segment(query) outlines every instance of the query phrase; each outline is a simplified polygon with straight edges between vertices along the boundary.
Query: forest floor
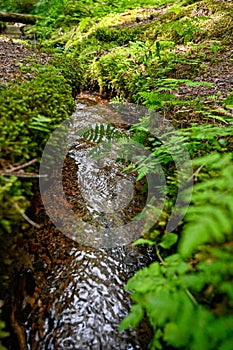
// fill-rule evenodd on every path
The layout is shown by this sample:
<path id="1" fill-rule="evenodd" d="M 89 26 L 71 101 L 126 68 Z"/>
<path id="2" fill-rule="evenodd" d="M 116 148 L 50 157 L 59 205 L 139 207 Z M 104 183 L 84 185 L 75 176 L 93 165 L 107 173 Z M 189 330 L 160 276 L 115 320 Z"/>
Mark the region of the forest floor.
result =
<path id="1" fill-rule="evenodd" d="M 204 98 L 218 94 L 219 100 L 225 98 L 229 92 L 231 92 L 233 88 L 233 45 L 229 50 L 217 54 L 212 62 L 206 61 L 203 68 L 198 71 L 194 81 L 211 83 L 211 86 L 187 86 L 184 84 L 178 87 L 175 93 L 176 96 L 181 99 L 187 96 L 193 99 L 199 97 Z M 33 74 L 32 72 L 25 72 L 24 74 L 22 67 L 26 67 L 38 64 L 45 65 L 49 63 L 51 57 L 46 53 L 41 51 L 37 48 L 27 44 L 20 40 L 15 40 L 0 34 L 0 87 L 15 81 L 19 83 L 32 78 Z M 213 109 L 221 109 L 216 100 L 208 101 L 208 105 L 212 104 Z"/>
<path id="2" fill-rule="evenodd" d="M 49 60 L 48 54 L 39 51 L 31 46 L 27 45 L 19 40 L 15 40 L 0 34 L 0 85 L 6 85 L 7 83 L 16 81 L 21 82 L 28 80 L 32 74 L 30 73 L 26 73 L 24 74 L 21 68 L 23 66 L 28 66 L 34 63 L 41 64 L 48 64 Z"/>

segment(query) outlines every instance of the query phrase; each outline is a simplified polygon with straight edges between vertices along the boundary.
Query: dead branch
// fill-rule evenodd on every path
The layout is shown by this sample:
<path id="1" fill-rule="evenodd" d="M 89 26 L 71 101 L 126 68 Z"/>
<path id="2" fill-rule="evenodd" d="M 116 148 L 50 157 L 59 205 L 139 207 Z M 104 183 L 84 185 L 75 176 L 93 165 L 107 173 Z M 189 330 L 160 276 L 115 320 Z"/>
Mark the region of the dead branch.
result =
<path id="1" fill-rule="evenodd" d="M 39 225 L 30 219 L 24 212 L 25 211 L 21 209 L 15 201 L 13 204 L 16 209 L 28 223 L 35 227 L 39 229 L 40 227 L 40 225 Z"/>
<path id="2" fill-rule="evenodd" d="M 0 21 L 7 22 L 11 22 L 29 24 L 35 24 L 37 20 L 39 20 L 43 19 L 42 17 L 28 14 L 15 13 L 9 12 L 4 12 L 0 11 Z"/>

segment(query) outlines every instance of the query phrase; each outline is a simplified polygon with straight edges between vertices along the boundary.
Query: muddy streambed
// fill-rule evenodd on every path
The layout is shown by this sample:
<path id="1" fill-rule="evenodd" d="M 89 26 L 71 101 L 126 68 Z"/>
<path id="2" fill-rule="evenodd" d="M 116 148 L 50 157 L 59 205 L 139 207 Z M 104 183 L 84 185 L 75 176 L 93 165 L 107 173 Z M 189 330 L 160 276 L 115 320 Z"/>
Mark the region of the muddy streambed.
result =
<path id="1" fill-rule="evenodd" d="M 18 345 L 9 344 L 9 349 L 46 350 L 105 349 L 127 350 L 134 349 L 146 349 L 149 341 L 149 329 L 143 324 L 139 331 L 129 330 L 122 332 L 118 329 L 121 321 L 128 312 L 131 304 L 129 295 L 124 289 L 125 283 L 137 270 L 149 264 L 154 258 L 153 251 L 131 246 L 131 242 L 136 238 L 137 225 L 123 230 L 134 216 L 140 212 L 145 205 L 147 196 L 143 190 L 144 183 L 136 184 L 136 174 L 122 172 L 123 164 L 107 157 L 96 168 L 96 160 L 90 160 L 86 152 L 97 145 L 89 140 L 84 142 L 83 137 L 77 140 L 76 130 L 84 127 L 87 123 L 95 125 L 100 114 L 102 119 L 101 123 L 107 123 L 113 116 L 116 124 L 116 117 L 110 107 L 101 106 L 101 114 L 98 108 L 90 109 L 90 101 L 79 99 L 74 117 L 75 121 L 68 152 L 63 163 L 60 180 L 57 173 L 50 177 L 50 181 L 43 182 L 42 197 L 38 194 L 35 199 L 33 211 L 27 213 L 41 226 L 27 231 L 19 244 L 22 248 L 22 264 L 14 276 L 10 314 L 11 326 L 16 336 Z M 75 216 L 77 222 L 84 222 L 83 230 L 73 222 Z M 118 125 L 130 122 L 120 120 Z M 133 114 L 124 117 L 133 119 Z M 52 173 L 58 168 L 52 166 Z M 63 193 L 59 192 L 62 183 Z M 71 209 L 73 216 L 69 217 Z M 122 236 L 127 234 L 127 240 Z M 55 155 L 60 155 L 55 150 Z M 117 237 L 118 243 L 114 243 Z"/>

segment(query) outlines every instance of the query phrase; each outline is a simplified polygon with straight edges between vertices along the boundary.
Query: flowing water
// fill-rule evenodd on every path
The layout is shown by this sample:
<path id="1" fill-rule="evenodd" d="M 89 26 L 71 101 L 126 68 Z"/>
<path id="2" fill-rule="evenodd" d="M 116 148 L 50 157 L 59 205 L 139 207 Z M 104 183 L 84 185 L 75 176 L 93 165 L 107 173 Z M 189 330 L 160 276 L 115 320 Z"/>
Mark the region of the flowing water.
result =
<path id="1" fill-rule="evenodd" d="M 40 280 L 39 290 L 34 308 L 24 322 L 27 335 L 27 349 L 61 349 L 71 350 L 78 349 L 82 350 L 87 349 L 141 349 L 140 340 L 136 336 L 136 332 L 131 330 L 119 332 L 118 328 L 121 321 L 129 310 L 130 304 L 129 296 L 124 290 L 124 286 L 128 278 L 139 268 L 148 263 L 150 258 L 131 249 L 116 248 L 110 251 L 100 250 L 89 250 L 85 247 L 81 250 L 76 247 L 67 252 L 68 257 L 63 259 L 59 264 L 55 264 L 53 271 L 44 271 L 44 275 Z"/>
<path id="2" fill-rule="evenodd" d="M 146 342 L 138 337 L 134 330 L 119 331 L 119 325 L 130 309 L 130 299 L 128 293 L 124 290 L 124 286 L 128 279 L 139 269 L 150 263 L 154 257 L 150 250 L 142 250 L 133 246 L 129 243 L 135 239 L 135 233 L 128 230 L 127 244 L 120 244 L 122 232 L 121 228 L 130 222 L 130 218 L 140 211 L 145 203 L 145 195 L 140 194 L 140 190 L 134 190 L 135 185 L 135 174 L 122 172 L 123 164 L 107 157 L 96 167 L 96 160 L 92 160 L 87 155 L 89 148 L 97 146 L 82 140 L 76 140 L 73 133 L 72 141 L 69 145 L 69 152 L 63 166 L 63 178 L 62 182 L 66 203 L 72 206 L 73 211 L 89 224 L 88 229 L 84 237 L 81 232 L 77 232 L 73 240 L 70 234 L 64 236 L 60 229 L 63 225 L 57 228 L 48 220 L 42 228 L 31 231 L 28 240 L 29 254 L 31 261 L 31 266 L 24 269 L 15 287 L 17 291 L 15 318 L 20 330 L 15 330 L 19 339 L 25 336 L 25 342 L 21 340 L 21 349 L 44 350 L 107 350 L 114 349 L 118 350 L 147 349 Z M 56 203 L 61 201 L 54 182 L 50 182 L 43 194 L 49 213 L 56 225 L 58 217 L 65 218 L 67 205 L 57 206 Z M 77 130 L 90 123 L 94 125 L 99 118 L 98 108 L 90 109 L 84 104 L 79 101 L 75 115 L 74 129 Z M 107 121 L 112 109 L 107 109 L 105 113 L 101 113 L 102 122 Z M 120 237 L 116 246 L 111 240 L 111 236 L 116 237 L 119 231 Z M 51 210 L 51 199 L 56 213 Z"/>

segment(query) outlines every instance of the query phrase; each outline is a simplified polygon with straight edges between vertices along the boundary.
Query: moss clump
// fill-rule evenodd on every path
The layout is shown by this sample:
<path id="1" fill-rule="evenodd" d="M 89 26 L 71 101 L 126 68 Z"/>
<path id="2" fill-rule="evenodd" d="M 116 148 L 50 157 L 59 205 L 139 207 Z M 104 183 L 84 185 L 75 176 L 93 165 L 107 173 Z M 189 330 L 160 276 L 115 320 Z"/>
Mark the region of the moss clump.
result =
<path id="1" fill-rule="evenodd" d="M 22 163 L 29 159 L 36 157 L 41 153 L 46 141 L 46 137 L 50 132 L 54 130 L 59 123 L 70 115 L 74 108 L 74 102 L 72 96 L 72 91 L 70 86 L 62 75 L 55 69 L 51 69 L 39 74 L 35 79 L 17 86 L 13 86 L 8 89 L 3 90 L 0 99 L 0 113 L 1 117 L 0 121 L 1 137 L 0 135 L 1 150 L 0 152 L 1 158 L 6 159 L 13 164 L 18 163 Z"/>
<path id="2" fill-rule="evenodd" d="M 138 93 L 143 87 L 147 86 L 148 89 L 151 84 L 153 75 L 158 63 L 158 58 L 155 53 L 156 49 L 156 45 L 149 47 L 142 42 L 131 43 L 128 48 L 120 48 L 112 51 L 102 56 L 98 60 L 94 59 L 87 72 L 86 77 L 86 81 L 88 76 L 92 78 L 89 84 L 93 86 L 98 85 L 101 93 L 104 92 L 110 92 L 113 94 L 117 93 L 124 97 L 130 99 Z"/>
<path id="3" fill-rule="evenodd" d="M 62 75 L 69 84 L 72 90 L 72 95 L 74 99 L 81 90 L 84 83 L 83 80 L 83 70 L 84 70 L 81 64 L 80 60 L 77 60 L 77 57 L 73 55 L 60 53 L 55 55 L 51 63 Z"/>

